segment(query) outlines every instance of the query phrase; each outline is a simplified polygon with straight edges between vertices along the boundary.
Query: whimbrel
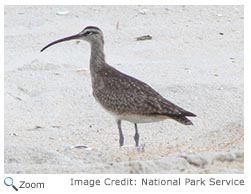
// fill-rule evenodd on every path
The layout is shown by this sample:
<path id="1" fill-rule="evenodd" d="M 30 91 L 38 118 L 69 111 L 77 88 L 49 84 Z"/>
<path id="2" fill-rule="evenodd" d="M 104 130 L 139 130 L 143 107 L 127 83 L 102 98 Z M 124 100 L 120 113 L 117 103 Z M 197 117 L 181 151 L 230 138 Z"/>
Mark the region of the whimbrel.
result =
<path id="1" fill-rule="evenodd" d="M 197 115 L 183 109 L 167 100 L 147 84 L 135 78 L 125 74 L 119 71 L 106 63 L 104 52 L 104 44 L 103 33 L 98 27 L 92 26 L 88 26 L 78 34 L 57 40 L 49 44 L 42 49 L 41 52 L 53 45 L 64 41 L 75 40 L 84 40 L 90 43 L 91 47 L 90 66 L 91 79 L 92 83 L 93 95 L 97 101 L 101 104 L 101 106 L 115 117 L 119 132 L 119 145 L 123 147 L 124 141 L 124 137 L 121 126 L 121 121 L 124 120 L 134 123 L 135 131 L 134 139 L 135 141 L 136 147 L 139 147 L 139 134 L 137 124 L 139 123 L 143 123 L 159 121 L 166 119 L 173 119 L 185 125 L 192 125 L 192 122 L 185 117 L 189 116 L 193 117 Z"/>

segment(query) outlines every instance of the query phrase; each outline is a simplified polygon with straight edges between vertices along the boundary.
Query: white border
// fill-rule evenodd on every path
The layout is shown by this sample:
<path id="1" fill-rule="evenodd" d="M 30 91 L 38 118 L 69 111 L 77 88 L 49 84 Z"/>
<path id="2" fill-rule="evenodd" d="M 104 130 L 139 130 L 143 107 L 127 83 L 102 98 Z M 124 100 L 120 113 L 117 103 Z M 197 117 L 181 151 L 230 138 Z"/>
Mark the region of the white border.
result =
<path id="1" fill-rule="evenodd" d="M 238 0 L 240 1 L 232 0 L 202 0 L 155 0 L 157 1 L 149 0 L 138 0 L 130 1 L 126 2 L 122 0 L 84 0 L 86 1 L 80 0 L 73 0 L 69 1 L 65 0 L 53 0 L 55 1 L 47 0 L 40 1 L 32 0 L 24 0 L 20 1 L 16 0 L 4 0 L 4 5 L 242 5 L 247 4 L 248 0 Z"/>
<path id="2" fill-rule="evenodd" d="M 251 53 L 250 28 L 250 12 L 251 8 L 249 2 L 251 1 L 220 0 L 202 1 L 194 0 L 184 1 L 186 0 L 167 1 L 163 0 L 153 1 L 145 1 L 140 0 L 127 3 L 134 5 L 144 4 L 147 5 L 159 5 L 164 4 L 173 5 L 182 4 L 205 5 L 245 5 L 245 52 L 244 64 L 245 72 L 244 81 L 245 85 L 244 87 L 245 103 L 244 107 L 245 115 L 245 120 L 244 124 L 245 128 L 245 175 L 210 175 L 205 174 L 201 175 L 188 175 L 184 174 L 174 175 L 123 175 L 124 174 L 116 175 L 79 175 L 75 174 L 71 175 L 16 175 L 18 174 L 12 175 L 14 180 L 41 181 L 46 182 L 46 189 L 40 190 L 27 189 L 23 190 L 19 190 L 19 193 L 27 193 L 31 192 L 33 193 L 44 192 L 53 193 L 51 192 L 60 193 L 96 193 L 107 192 L 111 193 L 146 192 L 150 192 L 189 193 L 247 193 L 250 189 L 250 166 L 251 162 L 250 157 L 250 141 L 251 137 L 250 133 L 251 125 L 248 116 L 251 115 L 249 99 L 251 99 L 250 90 L 250 84 L 251 80 L 250 72 L 251 58 L 250 51 Z M 117 187 L 107 187 L 103 186 L 91 188 L 87 187 L 70 187 L 69 182 L 71 177 L 84 179 L 85 178 L 90 178 L 103 179 L 107 177 L 114 178 L 118 178 L 131 177 L 139 180 L 143 177 L 147 177 L 151 178 L 155 177 L 172 178 L 184 177 L 195 178 L 201 178 L 217 177 L 222 179 L 237 178 L 244 178 L 246 182 L 246 187 L 228 187 L 224 186 L 216 187 L 211 187 L 207 186 L 203 187 L 167 187 L 161 186 L 157 187 L 125 187 L 121 186 Z M 2 1 L 1 11 L 2 15 L 1 20 L 2 34 L 4 34 L 4 5 L 23 5 L 27 4 L 36 5 L 54 5 L 58 4 L 63 5 L 76 5 L 80 4 L 82 5 L 87 4 L 96 5 L 100 4 L 107 5 L 124 5 L 125 1 L 118 0 L 114 1 L 89 0 L 85 1 L 74 0 L 68 1 L 67 0 L 61 1 L 55 0 L 31 1 L 33 0 L 17 1 L 10 0 L 8 1 Z M 4 131 L 5 130 L 1 130 L 1 162 L 1 179 L 3 184 L 3 179 L 8 175 L 4 175 L 4 159 L 3 155 L 4 149 Z M 1 76 L 1 106 L 4 107 L 4 98 L 3 94 L 4 88 L 4 65 L 1 66 L 2 71 Z M 0 193 L 5 193 L 16 192 L 10 188 L 0 184 Z M 1 36 L 2 50 L 1 54 L 2 64 L 4 64 L 4 36 Z M 1 127 L 4 129 L 4 109 L 1 108 Z"/>

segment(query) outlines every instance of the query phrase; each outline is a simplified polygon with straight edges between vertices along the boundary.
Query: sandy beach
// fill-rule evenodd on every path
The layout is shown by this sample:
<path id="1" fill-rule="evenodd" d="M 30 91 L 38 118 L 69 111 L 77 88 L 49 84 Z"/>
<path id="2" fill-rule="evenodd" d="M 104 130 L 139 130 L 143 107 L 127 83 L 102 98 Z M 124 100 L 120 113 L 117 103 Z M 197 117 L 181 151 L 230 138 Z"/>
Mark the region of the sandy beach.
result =
<path id="1" fill-rule="evenodd" d="M 244 151 L 243 90 L 244 27 L 243 6 L 5 6 L 4 40 L 5 70 L 5 107 L 4 168 L 6 173 L 126 173 L 244 173 Z M 114 118 L 102 109 L 92 95 L 91 80 L 89 68 L 90 48 L 88 43 L 81 41 L 74 41 L 58 44 L 41 53 L 40 49 L 50 42 L 79 32 L 88 25 L 97 26 L 104 32 L 106 61 L 115 68 L 147 83 L 168 100 L 198 115 L 191 119 L 194 125 L 186 126 L 171 120 L 145 124 L 139 124 L 140 144 L 144 145 L 144 149 L 140 152 L 134 147 L 134 124 L 127 122 L 122 122 L 126 145 L 120 149 L 118 130 Z M 136 41 L 136 37 L 151 35 L 151 40 Z"/>

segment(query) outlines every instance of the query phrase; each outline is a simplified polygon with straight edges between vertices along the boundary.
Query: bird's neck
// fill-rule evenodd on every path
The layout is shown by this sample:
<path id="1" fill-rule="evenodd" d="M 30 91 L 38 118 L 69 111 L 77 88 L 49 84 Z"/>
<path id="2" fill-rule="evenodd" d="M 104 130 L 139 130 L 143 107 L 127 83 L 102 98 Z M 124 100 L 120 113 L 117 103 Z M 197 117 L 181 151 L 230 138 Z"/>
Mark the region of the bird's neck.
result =
<path id="1" fill-rule="evenodd" d="M 105 57 L 103 49 L 103 43 L 101 42 L 95 42 L 91 43 L 91 48 L 90 65 L 90 70 L 92 83 L 92 87 L 95 88 L 99 87 L 101 84 L 99 83 L 103 82 L 100 80 L 101 78 L 100 74 L 101 75 L 106 65 L 105 61 Z"/>
<path id="2" fill-rule="evenodd" d="M 90 65 L 93 66 L 97 66 L 101 65 L 105 63 L 105 57 L 103 49 L 104 45 L 103 47 L 103 43 L 102 41 L 99 41 L 91 43 L 91 48 Z"/>

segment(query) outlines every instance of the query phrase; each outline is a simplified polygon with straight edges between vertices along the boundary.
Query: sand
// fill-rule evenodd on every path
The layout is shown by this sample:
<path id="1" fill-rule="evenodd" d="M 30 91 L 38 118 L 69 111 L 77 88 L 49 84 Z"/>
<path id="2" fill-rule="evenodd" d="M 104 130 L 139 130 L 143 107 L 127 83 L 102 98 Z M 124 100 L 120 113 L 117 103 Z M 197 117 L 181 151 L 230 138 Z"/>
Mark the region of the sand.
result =
<path id="1" fill-rule="evenodd" d="M 244 173 L 244 161 L 243 86 L 243 6 L 238 6 L 5 6 L 5 13 L 5 137 L 5 173 Z M 119 136 L 114 118 L 103 110 L 95 101 L 92 94 L 89 66 L 90 49 L 88 43 L 73 41 L 56 45 L 41 53 L 40 49 L 51 41 L 77 33 L 89 25 L 95 25 L 101 28 L 105 37 L 105 50 L 107 62 L 116 68 L 149 84 L 170 101 L 196 114 L 197 118 L 191 118 L 194 126 L 186 126 L 171 120 L 146 124 L 139 124 L 140 142 L 145 148 L 139 152 L 134 148 L 134 125 L 127 122 L 122 123 L 125 136 L 125 146 L 120 149 L 118 141 Z M 136 36 L 151 35 L 152 40 L 136 41 Z"/>

